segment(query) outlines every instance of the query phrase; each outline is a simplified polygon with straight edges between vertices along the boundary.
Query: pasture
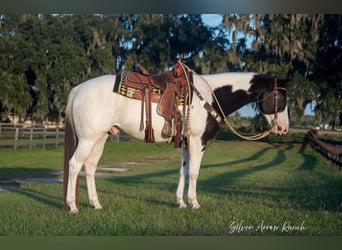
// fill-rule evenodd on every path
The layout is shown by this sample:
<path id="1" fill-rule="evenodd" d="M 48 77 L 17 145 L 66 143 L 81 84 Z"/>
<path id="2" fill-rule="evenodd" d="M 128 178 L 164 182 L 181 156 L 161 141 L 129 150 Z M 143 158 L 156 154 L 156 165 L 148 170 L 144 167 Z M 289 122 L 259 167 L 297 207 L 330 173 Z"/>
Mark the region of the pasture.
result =
<path id="1" fill-rule="evenodd" d="M 218 140 L 210 144 L 203 160 L 198 183 L 198 199 L 202 206 L 201 210 L 177 209 L 175 195 L 181 158 L 181 150 L 166 144 L 147 144 L 135 141 L 117 142 L 107 142 L 104 153 L 99 165 L 103 167 L 124 168 L 128 171 L 120 171 L 112 173 L 104 172 L 96 178 L 99 199 L 104 207 L 103 211 L 94 211 L 88 203 L 85 179 L 81 177 L 81 195 L 80 214 L 74 215 L 63 209 L 62 190 L 62 183 L 22 182 L 20 188 L 10 191 L 0 191 L 0 235 L 31 236 L 47 235 L 52 236 L 112 236 L 116 235 L 125 236 L 139 235 L 164 236 L 192 235 L 201 236 L 258 235 L 289 235 L 342 236 L 342 218 L 342 173 L 332 168 L 316 153 L 308 145 L 285 143 L 230 141 Z M 55 150 L 7 151 L 0 151 L 0 185 L 10 185 L 10 179 L 17 178 L 48 177 L 51 171 L 62 171 L 63 157 L 63 148 L 59 147 Z"/>

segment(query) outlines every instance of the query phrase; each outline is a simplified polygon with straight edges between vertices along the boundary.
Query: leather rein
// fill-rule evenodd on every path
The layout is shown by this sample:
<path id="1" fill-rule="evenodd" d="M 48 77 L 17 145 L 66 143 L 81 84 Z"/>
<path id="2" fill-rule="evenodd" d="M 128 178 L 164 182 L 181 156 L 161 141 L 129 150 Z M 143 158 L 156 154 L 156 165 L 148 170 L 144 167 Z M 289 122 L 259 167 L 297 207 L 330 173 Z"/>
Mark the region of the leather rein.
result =
<path id="1" fill-rule="evenodd" d="M 243 139 L 251 141 L 259 140 L 268 136 L 271 132 L 274 127 L 278 125 L 278 111 L 279 89 L 282 89 L 288 91 L 284 88 L 278 87 L 277 78 L 274 79 L 274 87 L 271 93 L 262 99 L 257 101 L 257 104 L 268 98 L 273 94 L 274 102 L 274 118 L 272 121 L 273 126 L 270 129 L 256 135 L 248 136 L 243 135 L 236 130 L 234 128 L 232 124 L 228 119 L 224 113 L 222 108 L 213 90 L 208 82 L 204 77 L 197 73 L 182 62 L 180 64 L 186 74 L 186 69 L 187 71 L 197 75 L 206 83 L 210 90 L 213 97 L 219 108 L 220 114 L 207 102 L 204 99 L 198 90 L 191 81 L 190 82 L 187 78 L 189 89 L 190 85 L 202 103 L 205 103 L 202 105 L 215 120 L 220 128 L 222 127 L 222 116 L 224 122 L 234 134 Z M 189 128 L 189 121 L 187 121 L 187 125 Z M 188 101 L 191 103 L 191 100 Z"/>

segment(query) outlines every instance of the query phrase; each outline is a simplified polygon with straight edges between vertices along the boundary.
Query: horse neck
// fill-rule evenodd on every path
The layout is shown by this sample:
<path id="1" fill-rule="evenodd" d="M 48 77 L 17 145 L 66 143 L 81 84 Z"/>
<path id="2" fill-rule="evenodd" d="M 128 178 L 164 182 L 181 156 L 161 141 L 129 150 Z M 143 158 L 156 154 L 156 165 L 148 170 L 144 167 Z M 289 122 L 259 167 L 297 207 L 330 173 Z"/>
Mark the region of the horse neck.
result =
<path id="1" fill-rule="evenodd" d="M 221 73 L 209 75 L 204 76 L 205 80 L 210 86 L 211 92 L 212 90 L 217 98 L 219 103 L 222 108 L 225 115 L 229 115 L 245 105 L 252 102 L 256 100 L 256 96 L 252 93 L 250 93 L 251 81 L 256 75 L 254 72 L 240 72 L 236 73 Z M 218 105 L 214 99 L 212 103 L 214 108 L 218 110 Z"/>
<path id="2" fill-rule="evenodd" d="M 253 95 L 247 93 L 247 91 L 243 90 L 237 90 L 233 92 L 231 90 L 233 89 L 229 86 L 225 86 L 214 91 L 214 92 L 221 107 L 222 108 L 225 115 L 228 115 L 236 111 L 247 104 L 253 102 L 255 98 L 254 99 Z M 215 109 L 219 108 L 215 100 L 213 104 L 212 104 Z"/>

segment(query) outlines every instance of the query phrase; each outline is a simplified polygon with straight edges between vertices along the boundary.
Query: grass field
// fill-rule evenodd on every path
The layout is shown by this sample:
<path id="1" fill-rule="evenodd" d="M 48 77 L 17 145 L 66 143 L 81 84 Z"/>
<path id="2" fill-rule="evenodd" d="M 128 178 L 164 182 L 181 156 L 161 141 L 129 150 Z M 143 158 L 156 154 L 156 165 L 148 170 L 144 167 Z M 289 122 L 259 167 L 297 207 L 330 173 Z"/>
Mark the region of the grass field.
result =
<path id="1" fill-rule="evenodd" d="M 88 204 L 85 180 L 81 178 L 81 197 L 80 214 L 72 215 L 62 207 L 62 184 L 30 183 L 22 184 L 22 188 L 12 191 L 0 191 L 0 235 L 18 235 L 22 236 L 45 235 L 63 236 L 88 235 L 236 235 L 308 235 L 342 236 L 342 173 L 332 168 L 316 153 L 312 151 L 310 147 L 299 144 L 273 144 L 260 142 L 218 141 L 211 143 L 204 157 L 198 183 L 198 199 L 203 208 L 194 212 L 190 209 L 178 210 L 175 200 L 175 193 L 177 185 L 181 151 L 169 145 L 159 144 L 146 144 L 142 142 L 108 142 L 99 165 L 110 167 L 127 167 L 129 171 L 96 178 L 99 197 L 104 207 L 104 211 L 94 211 Z M 7 151 L 0 152 L 0 181 L 21 177 L 43 177 L 48 175 L 50 171 L 62 171 L 63 148 L 57 150 Z"/>

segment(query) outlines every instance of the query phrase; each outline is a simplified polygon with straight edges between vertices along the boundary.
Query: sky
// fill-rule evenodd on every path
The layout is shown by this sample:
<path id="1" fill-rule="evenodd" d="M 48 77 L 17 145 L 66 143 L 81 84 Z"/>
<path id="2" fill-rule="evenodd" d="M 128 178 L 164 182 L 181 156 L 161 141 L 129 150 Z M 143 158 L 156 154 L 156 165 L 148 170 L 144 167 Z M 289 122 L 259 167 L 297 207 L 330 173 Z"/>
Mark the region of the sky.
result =
<path id="1" fill-rule="evenodd" d="M 216 14 L 202 14 L 202 19 L 204 23 L 210 26 L 217 26 L 221 23 L 222 19 L 222 15 Z"/>
<path id="2" fill-rule="evenodd" d="M 202 14 L 202 19 L 203 21 L 206 25 L 215 27 L 221 24 L 222 20 L 222 15 L 218 14 Z M 256 113 L 256 111 L 250 106 L 252 105 L 246 105 L 237 111 L 244 117 L 254 117 Z M 310 104 L 308 104 L 305 109 L 304 114 L 307 115 L 314 115 L 314 113 Z M 313 108 L 314 106 L 316 104 L 313 104 Z"/>
<path id="3" fill-rule="evenodd" d="M 203 14 L 202 17 L 203 22 L 207 25 L 209 26 L 213 26 L 214 27 L 220 25 L 222 21 L 222 15 L 216 14 Z M 256 114 L 255 110 L 250 106 L 252 105 L 246 105 L 244 106 L 237 111 L 244 117 L 254 117 Z"/>

